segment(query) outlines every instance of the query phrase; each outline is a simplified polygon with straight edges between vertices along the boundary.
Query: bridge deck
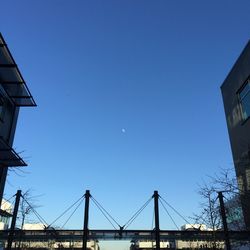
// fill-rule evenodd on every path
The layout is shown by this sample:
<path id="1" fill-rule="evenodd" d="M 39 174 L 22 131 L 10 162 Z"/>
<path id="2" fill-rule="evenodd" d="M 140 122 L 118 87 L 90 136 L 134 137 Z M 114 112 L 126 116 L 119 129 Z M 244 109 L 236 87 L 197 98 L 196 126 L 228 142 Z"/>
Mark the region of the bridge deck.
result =
<path id="1" fill-rule="evenodd" d="M 83 230 L 15 230 L 13 240 L 32 241 L 45 241 L 49 240 L 64 241 L 81 241 L 83 238 Z M 89 230 L 88 240 L 128 240 L 132 241 L 141 240 L 155 240 L 155 231 L 149 230 L 122 230 L 124 231 L 116 230 Z M 224 240 L 224 231 L 188 231 L 166 230 L 160 230 L 160 240 L 175 240 L 196 241 L 200 240 L 211 241 L 213 240 L 222 241 Z M 250 241 L 250 231 L 229 231 L 229 239 L 234 240 Z M 0 231 L 0 240 L 7 240 L 10 232 L 9 230 Z"/>

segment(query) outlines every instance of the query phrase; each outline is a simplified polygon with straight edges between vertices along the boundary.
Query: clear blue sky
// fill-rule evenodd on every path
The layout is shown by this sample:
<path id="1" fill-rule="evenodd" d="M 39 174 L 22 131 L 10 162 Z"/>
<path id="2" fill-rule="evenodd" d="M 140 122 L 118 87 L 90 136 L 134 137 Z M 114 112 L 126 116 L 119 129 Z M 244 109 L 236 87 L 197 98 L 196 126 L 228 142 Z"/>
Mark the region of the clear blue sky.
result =
<path id="1" fill-rule="evenodd" d="M 25 190 L 32 187 L 34 195 L 42 194 L 37 203 L 43 205 L 39 211 L 49 223 L 88 189 L 99 202 L 122 224 L 157 190 L 167 201 L 173 205 L 185 216 L 189 216 L 199 208 L 199 196 L 195 193 L 198 183 L 207 176 L 218 172 L 220 167 L 232 167 L 232 159 L 220 90 L 220 86 L 240 53 L 249 39 L 249 1 L 122 1 L 118 0 L 94 1 L 31 0 L 29 1 L 5 1 L 1 2 L 0 29 L 38 105 L 38 108 L 21 108 L 14 145 L 18 152 L 24 150 L 22 155 L 29 164 L 23 178 L 11 172 L 6 185 L 6 198 L 15 193 L 18 188 Z M 90 228 L 110 227 L 96 210 L 91 209 Z M 149 208 L 133 226 L 150 229 L 153 210 Z M 67 226 L 82 228 L 82 210 L 72 219 Z M 175 228 L 162 211 L 162 229 Z M 174 216 L 180 225 L 185 223 Z"/>

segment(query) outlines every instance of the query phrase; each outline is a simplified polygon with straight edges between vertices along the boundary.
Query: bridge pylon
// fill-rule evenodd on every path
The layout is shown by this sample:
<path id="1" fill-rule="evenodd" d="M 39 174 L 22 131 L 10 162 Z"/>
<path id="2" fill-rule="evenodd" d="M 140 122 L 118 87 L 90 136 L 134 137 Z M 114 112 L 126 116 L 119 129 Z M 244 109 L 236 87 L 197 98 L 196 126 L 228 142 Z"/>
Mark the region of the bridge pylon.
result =
<path id="1" fill-rule="evenodd" d="M 15 230 L 16 222 L 18 211 L 20 201 L 21 195 L 22 197 L 21 190 L 18 190 L 15 196 L 16 196 L 16 198 L 14 208 L 11 224 L 10 232 L 8 237 L 7 250 L 11 250 L 12 243 L 13 241 L 13 237 Z"/>
<path id="2" fill-rule="evenodd" d="M 83 241 L 82 248 L 83 250 L 87 250 L 87 243 L 89 230 L 88 229 L 89 212 L 89 202 L 91 195 L 90 196 L 90 191 L 88 190 L 87 189 L 84 196 L 85 198 L 85 204 L 84 217 L 83 234 Z"/>
<path id="3" fill-rule="evenodd" d="M 160 234 L 159 217 L 159 206 L 158 202 L 159 200 L 159 196 L 158 191 L 154 191 L 154 195 L 153 196 L 154 200 L 154 204 L 155 220 L 155 234 L 156 246 L 156 250 L 160 250 Z"/>
<path id="4" fill-rule="evenodd" d="M 220 205 L 220 209 L 222 221 L 223 225 L 224 233 L 225 240 L 226 250 L 231 250 L 231 247 L 230 242 L 228 229 L 227 222 L 225 207 L 223 198 L 223 194 L 221 190 L 220 192 L 219 190 L 218 195 Z"/>

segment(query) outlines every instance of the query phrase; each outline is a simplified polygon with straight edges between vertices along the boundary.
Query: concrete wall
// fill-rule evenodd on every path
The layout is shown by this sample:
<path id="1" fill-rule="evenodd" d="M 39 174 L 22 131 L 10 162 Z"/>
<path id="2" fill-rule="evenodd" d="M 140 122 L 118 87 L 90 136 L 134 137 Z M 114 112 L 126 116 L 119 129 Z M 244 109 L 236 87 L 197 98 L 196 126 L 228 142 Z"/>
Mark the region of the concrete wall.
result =
<path id="1" fill-rule="evenodd" d="M 241 109 L 238 96 L 238 91 L 250 76 L 250 41 L 246 46 L 230 72 L 221 87 L 228 130 L 231 146 L 234 163 L 239 186 L 241 193 L 241 200 L 244 218 L 247 228 L 250 229 L 250 160 L 250 119 L 244 121 L 242 116 Z"/>

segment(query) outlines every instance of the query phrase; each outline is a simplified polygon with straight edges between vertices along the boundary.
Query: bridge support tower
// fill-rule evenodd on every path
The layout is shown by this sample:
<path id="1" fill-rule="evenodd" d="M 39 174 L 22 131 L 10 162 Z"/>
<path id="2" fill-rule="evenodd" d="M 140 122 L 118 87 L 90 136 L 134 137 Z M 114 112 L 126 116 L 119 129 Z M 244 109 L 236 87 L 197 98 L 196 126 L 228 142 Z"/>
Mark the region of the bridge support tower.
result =
<path id="1" fill-rule="evenodd" d="M 82 248 L 83 250 L 87 250 L 88 230 L 89 232 L 88 227 L 89 211 L 89 202 L 90 196 L 91 198 L 90 191 L 88 190 L 86 190 L 85 195 L 85 205 L 84 218 L 83 235 L 83 243 Z"/>
<path id="2" fill-rule="evenodd" d="M 226 250 L 231 250 L 231 248 L 229 236 L 227 223 L 226 219 L 226 215 L 224 203 L 223 198 L 223 194 L 220 190 L 220 192 L 218 192 L 218 196 L 220 205 L 220 208 L 222 220 L 224 231 L 225 238 Z"/>
<path id="3" fill-rule="evenodd" d="M 14 231 L 15 231 L 16 222 L 18 211 L 21 195 L 21 190 L 18 190 L 16 194 L 16 198 L 14 208 L 13 215 L 11 223 L 10 233 L 9 234 L 7 246 L 7 250 L 11 250 L 11 248 L 13 240 Z"/>
<path id="4" fill-rule="evenodd" d="M 154 191 L 154 196 L 153 194 L 154 202 L 155 219 L 155 234 L 156 246 L 156 250 L 160 250 L 160 235 L 159 218 L 159 207 L 158 203 L 159 197 L 158 191 Z"/>

